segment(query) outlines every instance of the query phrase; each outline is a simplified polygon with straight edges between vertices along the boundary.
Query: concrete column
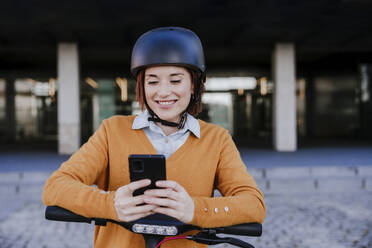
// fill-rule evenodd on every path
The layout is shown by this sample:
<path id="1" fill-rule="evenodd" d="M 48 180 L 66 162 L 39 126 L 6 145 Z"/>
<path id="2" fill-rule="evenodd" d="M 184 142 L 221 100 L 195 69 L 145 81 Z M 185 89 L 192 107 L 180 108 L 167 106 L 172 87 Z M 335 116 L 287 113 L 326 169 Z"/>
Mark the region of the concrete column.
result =
<path id="1" fill-rule="evenodd" d="M 97 94 L 95 94 L 94 96 L 93 94 L 92 100 L 93 116 L 92 120 L 93 132 L 97 130 L 98 130 L 99 126 L 100 126 L 99 111 L 100 111 L 99 104 L 99 100 Z"/>
<path id="2" fill-rule="evenodd" d="M 73 154 L 80 146 L 81 137 L 80 130 L 80 107 L 79 60 L 78 47 L 76 43 L 58 43 L 58 50 L 57 58 L 58 68 L 58 144 L 58 148 L 59 154 Z"/>
<path id="3" fill-rule="evenodd" d="M 295 65 L 295 49 L 294 44 L 288 43 L 279 43 L 275 45 L 272 58 L 272 67 L 273 71 L 272 74 L 274 83 L 273 110 L 273 138 L 274 148 L 278 151 L 295 151 L 297 148 L 296 115 L 296 108 Z"/>
<path id="4" fill-rule="evenodd" d="M 5 91 L 6 101 L 5 105 L 6 105 L 5 109 L 6 115 L 6 139 L 5 139 L 7 143 L 11 143 L 15 142 L 16 136 L 16 118 L 15 111 L 16 113 L 15 102 L 15 80 L 11 78 L 7 78 L 5 83 L 6 83 Z"/>

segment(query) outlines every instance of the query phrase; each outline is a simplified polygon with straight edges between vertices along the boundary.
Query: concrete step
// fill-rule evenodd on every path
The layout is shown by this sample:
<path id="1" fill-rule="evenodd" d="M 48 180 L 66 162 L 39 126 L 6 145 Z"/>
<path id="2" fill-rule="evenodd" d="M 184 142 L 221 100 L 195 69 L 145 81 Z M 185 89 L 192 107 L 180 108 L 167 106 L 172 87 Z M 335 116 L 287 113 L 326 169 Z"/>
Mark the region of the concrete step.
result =
<path id="1" fill-rule="evenodd" d="M 257 184 L 264 194 L 270 194 L 272 193 L 277 194 L 300 193 L 311 193 L 320 192 L 324 193 L 335 192 L 347 192 L 368 191 L 372 191 L 372 177 L 366 178 L 355 177 L 353 178 L 328 178 L 324 177 L 322 178 L 295 178 L 285 179 L 281 178 L 261 179 L 256 180 Z"/>
<path id="2" fill-rule="evenodd" d="M 50 175 L 52 173 L 48 172 L 2 172 L 4 173 L 0 173 L 0 183 L 44 183 Z"/>
<path id="3" fill-rule="evenodd" d="M 331 166 L 324 167 L 288 167 L 266 168 L 247 168 L 248 172 L 256 179 L 280 179 L 303 178 L 323 178 L 327 177 L 338 178 L 344 178 L 348 177 L 352 178 L 365 177 L 372 177 L 372 166 L 355 166 L 351 167 Z"/>

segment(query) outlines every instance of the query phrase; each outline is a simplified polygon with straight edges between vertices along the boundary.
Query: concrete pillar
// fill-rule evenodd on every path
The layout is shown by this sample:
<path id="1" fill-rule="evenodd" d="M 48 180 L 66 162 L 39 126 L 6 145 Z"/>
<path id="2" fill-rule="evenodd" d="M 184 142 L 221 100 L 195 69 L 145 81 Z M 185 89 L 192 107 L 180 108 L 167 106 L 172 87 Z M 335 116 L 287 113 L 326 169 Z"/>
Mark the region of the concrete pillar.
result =
<path id="1" fill-rule="evenodd" d="M 272 67 L 273 71 L 272 74 L 274 83 L 273 110 L 273 138 L 274 148 L 278 151 L 295 151 L 297 148 L 296 115 L 296 108 L 295 65 L 295 49 L 294 44 L 288 43 L 279 43 L 275 45 L 272 58 Z"/>
<path id="2" fill-rule="evenodd" d="M 5 102 L 6 108 L 5 106 L 6 118 L 6 139 L 5 139 L 7 143 L 14 143 L 16 138 L 16 118 L 15 111 L 16 113 L 15 102 L 15 80 L 11 78 L 7 78 L 5 84 L 6 82 L 6 87 L 5 94 L 6 98 Z"/>
<path id="3" fill-rule="evenodd" d="M 80 130 L 80 105 L 79 64 L 78 47 L 76 43 L 58 43 L 58 50 L 57 58 L 58 68 L 58 144 L 58 150 L 59 154 L 73 154 L 80 146 L 81 137 Z"/>
<path id="4" fill-rule="evenodd" d="M 98 130 L 99 126 L 100 126 L 99 111 L 100 111 L 99 104 L 99 100 L 97 94 L 94 94 L 92 97 L 92 104 L 93 112 L 92 110 L 93 115 L 92 122 L 93 122 L 92 124 L 93 128 L 93 132 L 97 130 Z"/>

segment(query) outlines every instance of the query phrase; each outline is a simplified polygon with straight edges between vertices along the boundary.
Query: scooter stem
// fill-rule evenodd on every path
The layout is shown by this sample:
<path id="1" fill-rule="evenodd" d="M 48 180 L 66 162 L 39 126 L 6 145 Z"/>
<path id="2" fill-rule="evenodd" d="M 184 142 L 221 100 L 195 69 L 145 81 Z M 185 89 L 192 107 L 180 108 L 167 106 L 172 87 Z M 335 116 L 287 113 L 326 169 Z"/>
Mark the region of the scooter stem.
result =
<path id="1" fill-rule="evenodd" d="M 155 248 L 159 242 L 160 243 L 165 237 L 165 236 L 152 235 L 144 234 L 143 235 L 145 242 L 145 247 L 148 248 Z"/>

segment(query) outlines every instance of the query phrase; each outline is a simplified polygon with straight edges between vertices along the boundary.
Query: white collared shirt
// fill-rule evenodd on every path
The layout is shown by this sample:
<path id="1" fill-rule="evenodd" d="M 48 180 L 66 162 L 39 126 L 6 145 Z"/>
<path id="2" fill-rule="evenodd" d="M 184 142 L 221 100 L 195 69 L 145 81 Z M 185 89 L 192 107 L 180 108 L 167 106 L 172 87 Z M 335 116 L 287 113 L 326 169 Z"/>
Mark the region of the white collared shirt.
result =
<path id="1" fill-rule="evenodd" d="M 154 147 L 158 154 L 163 154 L 167 159 L 179 148 L 185 143 L 190 134 L 190 132 L 198 138 L 200 138 L 200 126 L 198 121 L 192 115 L 188 114 L 186 123 L 183 128 L 167 136 L 164 133 L 160 127 L 156 125 L 153 121 L 147 121 L 150 116 L 147 110 L 136 116 L 133 122 L 132 129 L 143 129 L 150 141 Z"/>

